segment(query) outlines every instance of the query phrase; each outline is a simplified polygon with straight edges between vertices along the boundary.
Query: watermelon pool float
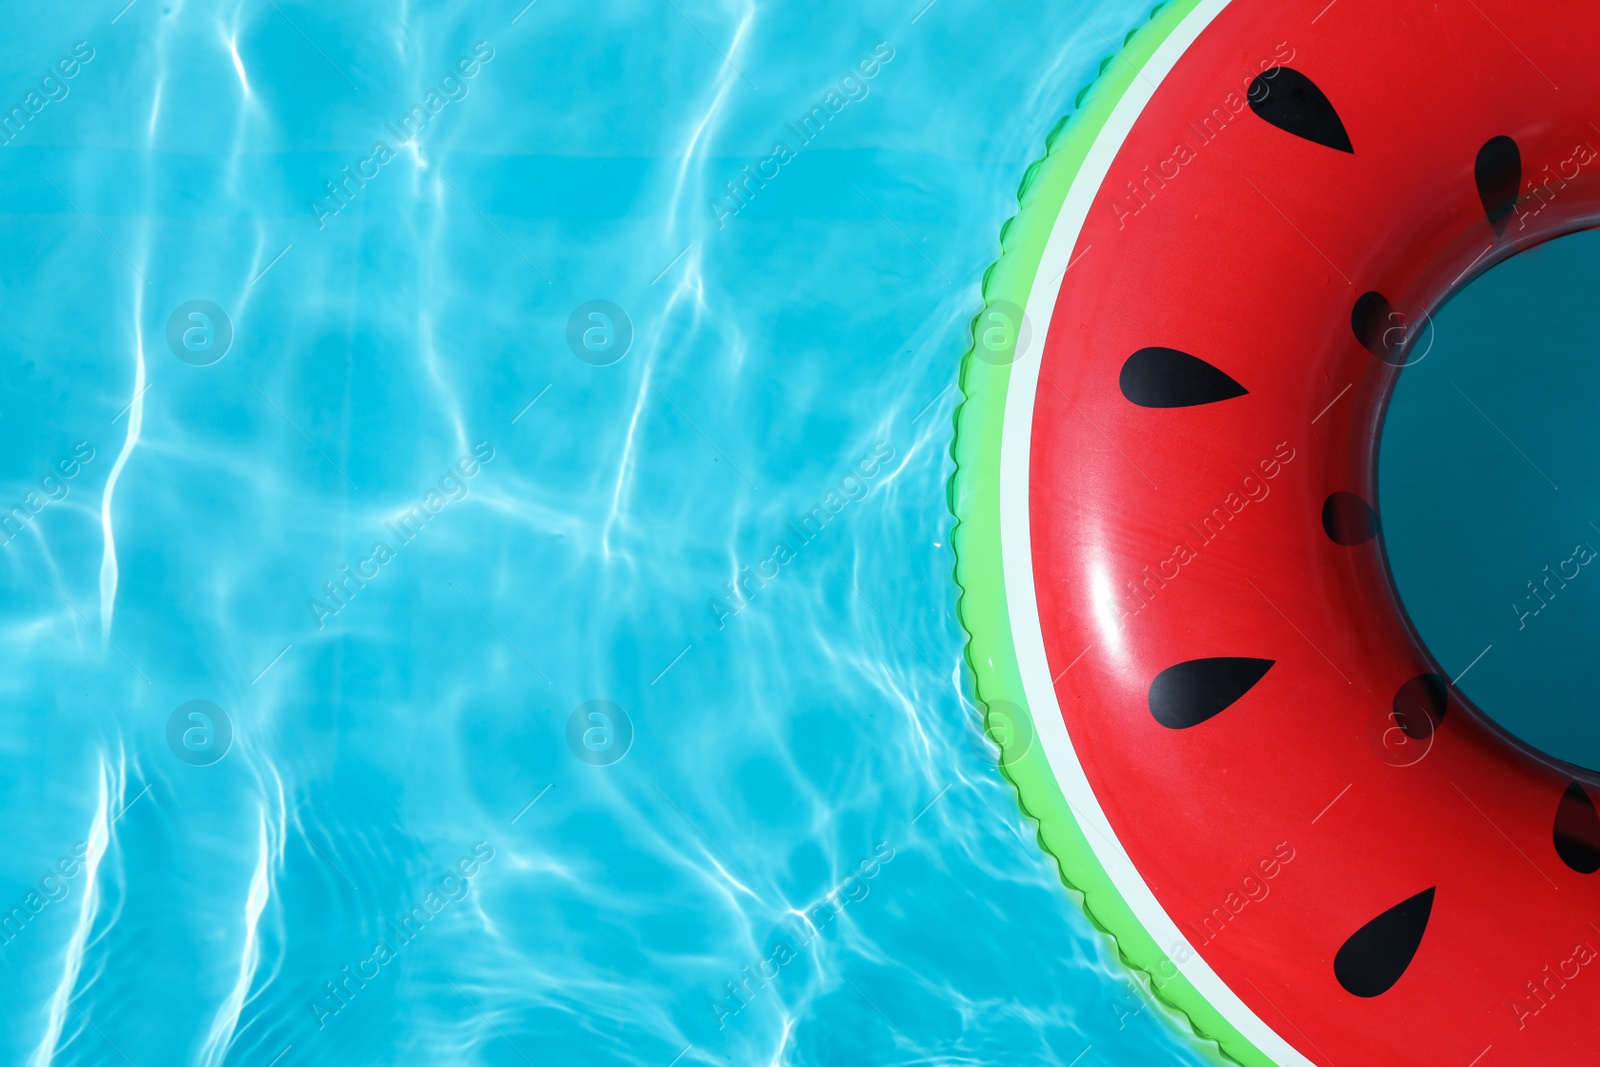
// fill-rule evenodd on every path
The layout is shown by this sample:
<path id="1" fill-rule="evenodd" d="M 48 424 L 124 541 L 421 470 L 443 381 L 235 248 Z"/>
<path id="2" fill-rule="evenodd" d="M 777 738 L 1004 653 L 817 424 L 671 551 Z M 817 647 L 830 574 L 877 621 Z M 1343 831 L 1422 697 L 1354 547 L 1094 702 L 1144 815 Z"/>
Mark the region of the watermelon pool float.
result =
<path id="1" fill-rule="evenodd" d="M 1472 664 L 1435 662 L 1399 605 L 1383 554 L 1375 454 L 1385 404 L 1403 367 L 1428 354 L 1433 311 L 1474 277 L 1521 250 L 1600 221 L 1600 6 L 1501 0 L 1176 1 L 1123 40 L 1025 178 L 964 362 L 950 498 L 968 661 L 1003 768 L 1067 883 L 1152 994 L 1183 1016 L 1217 1059 L 1249 1065 L 1562 1065 L 1600 1063 L 1600 777 L 1519 744 L 1465 700 L 1452 684 Z"/>

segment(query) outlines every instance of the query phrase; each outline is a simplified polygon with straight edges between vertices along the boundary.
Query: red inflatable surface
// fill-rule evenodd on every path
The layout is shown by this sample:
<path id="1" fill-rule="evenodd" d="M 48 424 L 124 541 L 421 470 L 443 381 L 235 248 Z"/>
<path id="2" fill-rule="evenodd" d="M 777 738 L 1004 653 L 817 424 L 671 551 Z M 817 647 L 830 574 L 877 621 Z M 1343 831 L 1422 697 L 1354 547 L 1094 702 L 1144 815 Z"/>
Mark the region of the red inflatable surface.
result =
<path id="1" fill-rule="evenodd" d="M 1600 4 L 1456 0 L 1284 4 L 1236 0 L 1216 18 L 1161 85 L 1116 158 L 1074 251 L 1046 340 L 1035 411 L 1030 490 L 1035 577 L 1047 653 L 1069 733 L 1110 822 L 1159 901 L 1218 975 L 1263 1019 L 1314 1062 L 1335 1067 L 1600 1063 L 1600 782 L 1520 746 L 1463 702 L 1442 676 L 1471 665 L 1433 663 L 1407 623 L 1384 565 L 1374 445 L 1397 367 L 1429 344 L 1429 312 L 1469 278 L 1516 251 L 1600 220 Z"/>

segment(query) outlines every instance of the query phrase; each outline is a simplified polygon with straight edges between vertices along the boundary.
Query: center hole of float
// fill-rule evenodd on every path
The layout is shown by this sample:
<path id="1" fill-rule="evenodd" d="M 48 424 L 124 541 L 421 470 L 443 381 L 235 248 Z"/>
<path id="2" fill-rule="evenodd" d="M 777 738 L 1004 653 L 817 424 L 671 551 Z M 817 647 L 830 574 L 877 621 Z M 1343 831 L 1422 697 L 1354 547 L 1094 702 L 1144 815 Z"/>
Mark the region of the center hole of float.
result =
<path id="1" fill-rule="evenodd" d="M 1600 771 L 1600 435 L 1600 301 L 1593 281 L 1600 276 L 1600 231 L 1591 230 L 1550 241 L 1501 263 L 1462 289 L 1434 316 L 1433 347 L 1402 372 L 1390 402 L 1378 450 L 1379 502 L 1389 563 L 1402 603 L 1434 657 L 1480 710 L 1513 735 L 1551 757 Z"/>

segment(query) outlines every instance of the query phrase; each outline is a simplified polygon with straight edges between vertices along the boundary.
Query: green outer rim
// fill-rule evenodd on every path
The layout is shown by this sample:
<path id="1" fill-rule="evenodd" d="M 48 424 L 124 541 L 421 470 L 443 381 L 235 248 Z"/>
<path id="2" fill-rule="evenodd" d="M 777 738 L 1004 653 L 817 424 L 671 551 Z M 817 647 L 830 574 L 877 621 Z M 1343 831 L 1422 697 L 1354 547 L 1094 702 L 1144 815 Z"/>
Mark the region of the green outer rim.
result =
<path id="1" fill-rule="evenodd" d="M 1004 700 L 1030 716 L 1013 643 L 1003 576 L 1000 531 L 1000 478 L 1001 434 L 1011 370 L 974 357 L 982 311 L 972 322 L 973 344 L 962 356 L 959 379 L 964 398 L 953 415 L 955 434 L 950 452 L 956 467 L 947 485 L 947 502 L 956 522 L 951 534 L 958 587 L 957 614 L 969 638 L 964 651 L 989 736 L 1001 748 L 1000 772 L 1016 789 L 1019 808 L 1037 823 L 1037 843 L 1057 862 L 1061 882 L 1080 897 L 1085 914 L 1097 929 L 1109 936 L 1119 956 L 1157 1001 L 1182 1017 L 1200 1043 L 1196 1049 L 1213 1062 L 1272 1067 L 1274 1062 L 1258 1049 L 1171 964 L 1166 953 L 1142 925 L 1106 873 L 1065 798 L 1033 729 L 1007 729 L 989 722 L 989 705 Z M 1076 95 L 1075 110 L 1059 120 L 1046 139 L 1046 154 L 1028 167 L 1018 191 L 1019 211 L 1000 228 L 1001 255 L 984 273 L 981 292 L 986 308 L 1001 300 L 1025 308 L 1049 237 L 1085 158 L 1118 101 L 1159 46 L 1200 1 L 1174 0 L 1153 8 L 1145 25 L 1130 32 L 1118 52 L 1101 63 L 1097 78 Z M 1035 324 L 1038 334 L 1049 324 Z"/>

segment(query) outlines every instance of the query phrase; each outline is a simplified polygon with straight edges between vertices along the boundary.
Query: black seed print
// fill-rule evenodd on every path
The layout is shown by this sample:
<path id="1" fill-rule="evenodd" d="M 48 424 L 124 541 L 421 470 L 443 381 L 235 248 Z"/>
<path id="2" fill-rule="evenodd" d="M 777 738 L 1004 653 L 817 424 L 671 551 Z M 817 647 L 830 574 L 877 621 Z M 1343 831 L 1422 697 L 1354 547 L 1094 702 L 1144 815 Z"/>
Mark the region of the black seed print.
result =
<path id="1" fill-rule="evenodd" d="M 1376 513 L 1362 497 L 1348 492 L 1335 492 L 1326 499 L 1322 513 L 1322 522 L 1327 535 L 1337 544 L 1351 546 L 1363 543 L 1375 536 L 1378 530 L 1378 519 Z"/>
<path id="2" fill-rule="evenodd" d="M 1202 405 L 1246 395 L 1248 391 L 1230 376 L 1204 360 L 1179 350 L 1161 347 L 1147 347 L 1137 351 L 1125 361 L 1119 377 L 1119 385 L 1124 396 L 1134 404 L 1149 408 L 1176 408 Z"/>
<path id="3" fill-rule="evenodd" d="M 1424 674 L 1411 679 L 1398 688 L 1393 701 L 1393 718 L 1397 726 L 1409 737 L 1416 740 L 1424 740 L 1431 736 L 1439 726 L 1447 711 L 1449 698 L 1449 679 L 1437 674 Z"/>
<path id="4" fill-rule="evenodd" d="M 1586 791 L 1574 780 L 1566 789 L 1558 807 L 1553 830 L 1554 846 L 1562 861 L 1570 868 L 1580 873 L 1591 874 L 1600 869 L 1600 817 Z"/>
<path id="5" fill-rule="evenodd" d="M 1236 702 L 1258 682 L 1274 664 L 1274 660 L 1234 657 L 1213 657 L 1183 662 L 1163 670 L 1151 684 L 1148 697 L 1151 712 L 1160 724 L 1171 729 L 1185 729 L 1203 723 Z"/>
<path id="6" fill-rule="evenodd" d="M 1287 67 L 1275 67 L 1261 73 L 1252 83 L 1247 94 L 1251 108 L 1263 120 L 1293 135 L 1342 152 L 1353 154 L 1353 147 L 1343 124 L 1332 104 L 1321 90 L 1306 75 Z"/>
<path id="7" fill-rule="evenodd" d="M 1430 888 L 1390 908 L 1368 922 L 1348 938 L 1335 956 L 1334 967 L 1336 979 L 1346 991 L 1358 997 L 1369 998 L 1384 994 L 1399 981 L 1413 960 L 1426 930 L 1434 900 L 1435 888 Z"/>
<path id="8" fill-rule="evenodd" d="M 1515 141 L 1507 136 L 1496 136 L 1485 143 L 1477 155 L 1475 165 L 1475 182 L 1486 215 L 1497 236 L 1502 235 L 1514 211 L 1521 183 L 1521 162 L 1520 151 Z"/>

